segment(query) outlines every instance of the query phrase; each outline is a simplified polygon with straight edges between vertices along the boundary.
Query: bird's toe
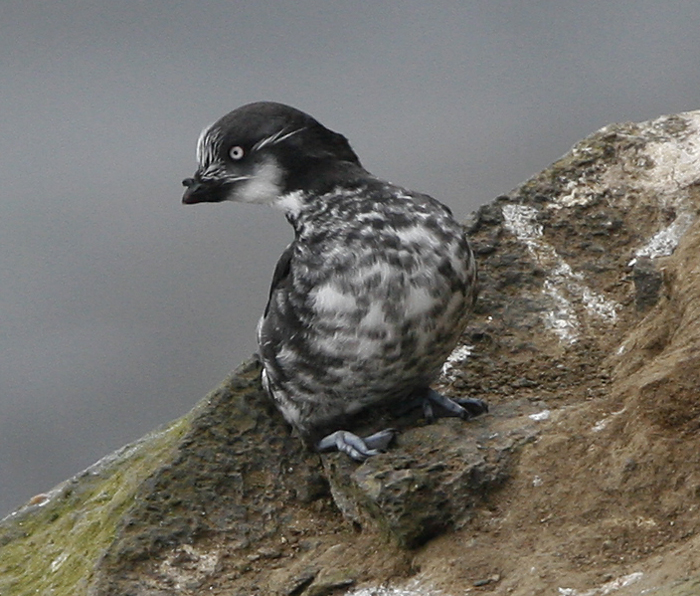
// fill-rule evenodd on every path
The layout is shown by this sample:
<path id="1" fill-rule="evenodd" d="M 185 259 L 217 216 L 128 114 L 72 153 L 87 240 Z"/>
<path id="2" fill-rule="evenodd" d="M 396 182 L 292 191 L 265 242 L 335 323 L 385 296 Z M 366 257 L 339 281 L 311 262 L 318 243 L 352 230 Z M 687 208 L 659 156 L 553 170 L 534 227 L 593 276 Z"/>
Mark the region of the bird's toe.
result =
<path id="1" fill-rule="evenodd" d="M 389 428 L 378 432 L 365 438 L 364 437 L 364 442 L 369 448 L 380 451 L 383 451 L 387 449 L 389 445 L 398 433 L 398 429 Z"/>
<path id="2" fill-rule="evenodd" d="M 326 452 L 335 450 L 345 453 L 354 460 L 359 462 L 363 462 L 368 458 L 383 452 L 397 433 L 396 429 L 386 429 L 370 436 L 364 439 L 348 431 L 336 431 L 326 436 L 317 443 L 316 447 L 319 452 Z"/>
<path id="3" fill-rule="evenodd" d="M 489 412 L 489 406 L 485 401 L 473 398 L 451 398 L 469 413 L 470 417 L 474 417 Z"/>
<path id="4" fill-rule="evenodd" d="M 423 406 L 426 419 L 433 420 L 438 417 L 458 417 L 462 419 L 467 420 L 484 413 L 488 411 L 488 405 L 482 400 L 471 398 L 449 398 L 431 389 L 429 389 L 425 396 L 425 400 Z"/>

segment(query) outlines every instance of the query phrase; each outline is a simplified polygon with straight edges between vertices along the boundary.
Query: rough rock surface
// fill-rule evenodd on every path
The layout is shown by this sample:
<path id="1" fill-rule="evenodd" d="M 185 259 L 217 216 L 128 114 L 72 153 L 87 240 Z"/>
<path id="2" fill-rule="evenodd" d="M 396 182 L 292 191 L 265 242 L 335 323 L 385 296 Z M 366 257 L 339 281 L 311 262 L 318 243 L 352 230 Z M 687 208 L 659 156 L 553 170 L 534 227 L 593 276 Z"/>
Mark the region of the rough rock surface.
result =
<path id="1" fill-rule="evenodd" d="M 402 431 L 391 450 L 359 466 L 337 454 L 319 456 L 305 452 L 259 389 L 257 365 L 247 363 L 185 417 L 114 454 L 0 521 L 0 594 L 185 595 L 283 594 L 288 596 L 445 594 L 562 594 L 572 596 L 651 593 L 666 596 L 698 594 L 700 589 L 700 458 L 696 440 L 700 419 L 700 111 L 640 123 L 608 126 L 575 146 L 569 154 L 510 193 L 477 210 L 466 224 L 479 259 L 482 289 L 477 314 L 445 368 L 441 387 L 447 394 L 477 396 L 490 402 L 491 414 L 470 422 L 443 419 L 429 426 L 414 412 L 390 423 Z M 356 423 L 368 431 L 387 425 L 390 415 L 380 412 Z"/>

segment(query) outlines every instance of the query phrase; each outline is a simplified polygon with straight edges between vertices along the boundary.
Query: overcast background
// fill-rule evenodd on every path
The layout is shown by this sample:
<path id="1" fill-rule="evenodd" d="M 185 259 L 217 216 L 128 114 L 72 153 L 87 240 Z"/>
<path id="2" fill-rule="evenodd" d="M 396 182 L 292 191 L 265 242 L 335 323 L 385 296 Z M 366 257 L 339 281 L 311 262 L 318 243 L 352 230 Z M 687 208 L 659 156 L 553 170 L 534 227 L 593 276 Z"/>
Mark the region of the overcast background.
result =
<path id="1" fill-rule="evenodd" d="M 0 516 L 159 425 L 183 414 L 254 350 L 254 327 L 265 302 L 272 269 L 292 233 L 281 214 L 264 207 L 237 204 L 181 206 L 181 180 L 194 172 L 194 147 L 201 128 L 242 103 L 266 99 L 292 104 L 347 136 L 369 171 L 448 203 L 460 218 L 550 164 L 579 139 L 611 122 L 641 120 L 700 107 L 700 11 L 697 1 L 484 1 L 308 2 L 142 1 L 42 2 L 8 0 L 0 12 L 0 174 L 2 201 L 0 224 Z"/>

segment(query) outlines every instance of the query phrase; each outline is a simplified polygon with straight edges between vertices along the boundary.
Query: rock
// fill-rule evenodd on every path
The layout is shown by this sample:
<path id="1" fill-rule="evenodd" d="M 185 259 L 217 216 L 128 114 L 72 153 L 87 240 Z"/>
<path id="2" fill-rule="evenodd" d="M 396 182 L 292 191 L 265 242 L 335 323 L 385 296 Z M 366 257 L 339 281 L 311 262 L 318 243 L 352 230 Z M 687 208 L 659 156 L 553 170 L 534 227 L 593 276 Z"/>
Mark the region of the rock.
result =
<path id="1" fill-rule="evenodd" d="M 504 410 L 466 424 L 457 420 L 443 420 L 431 425 L 408 429 L 401 436 L 397 447 L 382 455 L 370 459 L 358 467 L 340 454 L 325 455 L 323 459 L 334 499 L 344 516 L 362 526 L 368 525 L 405 548 L 414 548 L 449 530 L 462 527 L 470 518 L 473 509 L 506 481 L 515 465 L 520 448 L 536 438 L 538 431 L 533 423 Z"/>
<path id="2" fill-rule="evenodd" d="M 610 125 L 577 144 L 567 155 L 519 187 L 476 211 L 466 223 L 479 258 L 481 291 L 476 313 L 437 388 L 449 395 L 481 397 L 490 403 L 490 414 L 471 421 L 441 420 L 429 426 L 414 411 L 396 419 L 377 411 L 357 422 L 361 431 L 396 425 L 402 431 L 388 452 L 359 465 L 338 454 L 320 456 L 305 451 L 262 392 L 256 363 L 246 363 L 184 417 L 107 457 L 84 472 L 36 498 L 0 522 L 0 594 L 57 594 L 113 596 L 286 594 L 304 596 L 332 594 L 461 594 L 470 586 L 520 596 L 539 593 L 654 593 L 678 596 L 694 593 L 700 566 L 700 461 L 695 442 L 700 423 L 697 389 L 700 384 L 700 184 L 700 111 L 634 124 Z"/>
<path id="3" fill-rule="evenodd" d="M 658 302 L 663 281 L 663 276 L 661 272 L 657 271 L 651 258 L 647 256 L 637 258 L 633 268 L 633 279 L 635 287 L 635 304 L 638 311 L 642 312 L 646 312 Z"/>

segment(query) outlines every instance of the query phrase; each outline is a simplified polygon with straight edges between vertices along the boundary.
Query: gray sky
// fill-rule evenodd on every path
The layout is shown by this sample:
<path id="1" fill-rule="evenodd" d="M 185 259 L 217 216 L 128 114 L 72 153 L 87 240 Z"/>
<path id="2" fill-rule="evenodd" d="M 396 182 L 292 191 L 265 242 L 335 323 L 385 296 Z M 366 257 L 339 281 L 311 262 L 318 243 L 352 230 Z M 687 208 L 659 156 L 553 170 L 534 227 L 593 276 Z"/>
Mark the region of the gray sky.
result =
<path id="1" fill-rule="evenodd" d="M 194 147 L 201 128 L 242 103 L 272 99 L 296 106 L 348 137 L 369 171 L 405 186 L 424 191 L 449 204 L 460 218 L 548 165 L 579 139 L 609 122 L 645 120 L 662 114 L 700 108 L 698 5 L 695 1 L 519 1 L 341 2 L 328 0 L 281 2 L 78 1 L 43 2 L 8 0 L 0 13 L 0 128 L 2 192 L 0 271 L 0 515 L 160 424 L 183 414 L 254 349 L 254 327 L 264 303 L 276 259 L 292 235 L 282 215 L 264 207 L 232 204 L 181 206 L 181 180 L 194 172 Z"/>

